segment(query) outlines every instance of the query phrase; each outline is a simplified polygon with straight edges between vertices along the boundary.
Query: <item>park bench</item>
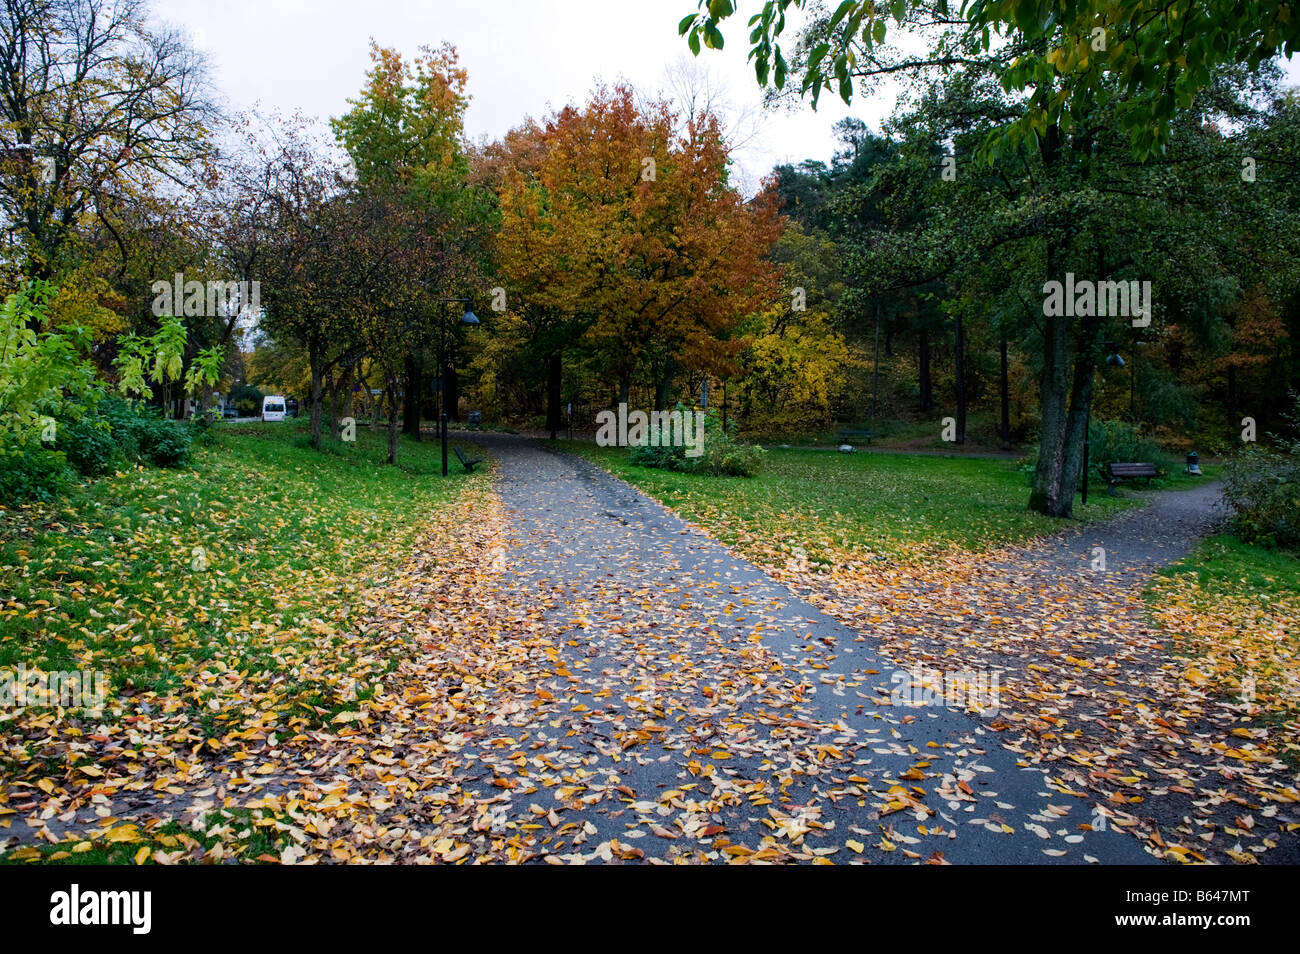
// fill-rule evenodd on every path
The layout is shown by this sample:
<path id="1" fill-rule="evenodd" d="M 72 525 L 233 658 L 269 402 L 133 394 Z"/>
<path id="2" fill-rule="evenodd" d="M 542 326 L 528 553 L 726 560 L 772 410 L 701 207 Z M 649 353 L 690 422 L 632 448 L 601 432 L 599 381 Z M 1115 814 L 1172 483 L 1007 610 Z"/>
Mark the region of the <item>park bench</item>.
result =
<path id="1" fill-rule="evenodd" d="M 471 458 L 466 455 L 460 446 L 455 446 L 454 449 L 455 454 L 467 473 L 472 473 L 475 466 L 483 462 L 483 458 Z"/>
<path id="2" fill-rule="evenodd" d="M 869 445 L 871 440 L 875 435 L 874 431 L 854 429 L 846 429 L 838 431 L 837 436 L 840 444 L 853 444 L 860 441 Z"/>
<path id="3" fill-rule="evenodd" d="M 1145 478 L 1148 485 L 1151 478 L 1157 476 L 1157 469 L 1154 463 L 1146 462 L 1111 462 L 1106 468 L 1104 475 L 1107 479 L 1109 492 L 1113 494 L 1116 486 L 1125 480 L 1140 478 Z"/>

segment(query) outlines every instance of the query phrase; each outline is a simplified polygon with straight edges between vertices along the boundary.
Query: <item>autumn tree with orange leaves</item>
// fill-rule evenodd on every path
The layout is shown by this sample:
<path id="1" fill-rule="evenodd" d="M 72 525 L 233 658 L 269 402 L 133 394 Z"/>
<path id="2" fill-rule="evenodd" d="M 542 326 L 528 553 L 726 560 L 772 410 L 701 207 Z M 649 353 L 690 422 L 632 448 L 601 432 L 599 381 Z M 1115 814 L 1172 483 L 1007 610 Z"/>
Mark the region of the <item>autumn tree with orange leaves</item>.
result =
<path id="1" fill-rule="evenodd" d="M 526 324 L 528 341 L 547 368 L 548 424 L 553 434 L 558 424 L 561 368 L 566 354 L 584 358 L 625 402 L 634 380 L 653 384 L 657 408 L 666 404 L 672 382 L 684 372 L 725 374 L 740 344 L 732 335 L 740 318 L 768 304 L 775 292 L 778 274 L 768 255 L 783 225 L 770 190 L 747 202 L 728 182 L 728 145 L 717 118 L 707 113 L 681 117 L 665 102 L 640 102 L 631 87 L 599 88 L 583 108 L 568 106 L 528 132 L 518 131 L 483 157 L 497 172 L 500 220 L 496 249 L 511 312 Z M 511 153 L 529 158 L 527 162 L 501 161 Z"/>

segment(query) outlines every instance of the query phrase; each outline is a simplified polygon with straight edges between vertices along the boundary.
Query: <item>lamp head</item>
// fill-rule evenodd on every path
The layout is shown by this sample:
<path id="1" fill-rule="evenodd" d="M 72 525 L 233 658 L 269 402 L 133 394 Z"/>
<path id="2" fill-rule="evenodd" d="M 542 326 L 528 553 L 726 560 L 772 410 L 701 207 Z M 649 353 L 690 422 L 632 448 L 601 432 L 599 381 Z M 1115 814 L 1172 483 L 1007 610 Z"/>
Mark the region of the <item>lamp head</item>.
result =
<path id="1" fill-rule="evenodd" d="M 466 325 L 475 326 L 480 324 L 479 320 L 469 308 L 467 307 L 461 319 L 461 323 Z"/>

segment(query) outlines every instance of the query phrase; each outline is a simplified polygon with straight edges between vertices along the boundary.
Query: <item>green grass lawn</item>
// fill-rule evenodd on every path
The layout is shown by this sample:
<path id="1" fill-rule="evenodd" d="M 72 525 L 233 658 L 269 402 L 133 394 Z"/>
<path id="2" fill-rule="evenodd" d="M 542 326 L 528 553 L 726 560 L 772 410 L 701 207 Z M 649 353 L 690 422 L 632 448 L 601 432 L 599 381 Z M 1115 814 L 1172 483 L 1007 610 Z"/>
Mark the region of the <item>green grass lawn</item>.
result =
<path id="1" fill-rule="evenodd" d="M 1275 597 L 1294 599 L 1300 597 L 1300 558 L 1283 551 L 1244 543 L 1229 534 L 1221 534 L 1204 540 L 1194 554 L 1159 571 L 1159 576 L 1170 579 L 1186 576 L 1194 580 L 1199 587 L 1209 593 L 1238 594 L 1249 593 L 1262 602 Z"/>
<path id="2" fill-rule="evenodd" d="M 728 544 L 738 544 L 756 555 L 800 545 L 812 561 L 833 559 L 836 552 L 855 551 L 899 556 L 949 547 L 983 550 L 1059 530 L 1061 523 L 1027 510 L 1028 480 L 1013 461 L 880 453 L 841 454 L 827 451 L 770 449 L 759 476 L 751 478 L 705 477 L 632 466 L 624 448 L 602 448 L 588 442 L 564 441 L 560 446 L 594 461 L 702 525 Z M 1109 497 L 1102 488 L 1084 505 L 1075 502 L 1077 519 L 1096 520 L 1129 505 L 1136 495 Z"/>
<path id="3" fill-rule="evenodd" d="M 397 468 L 384 465 L 385 433 L 359 428 L 355 444 L 332 442 L 323 454 L 308 447 L 304 421 L 283 424 L 217 425 L 212 446 L 196 447 L 190 467 L 173 470 L 138 468 L 83 485 L 56 504 L 0 508 L 0 667 L 104 671 L 113 693 L 152 699 L 200 712 L 213 735 L 245 714 L 213 703 L 234 683 L 242 683 L 240 697 L 266 690 L 266 704 L 291 710 L 309 720 L 337 706 L 338 681 L 308 665 L 344 643 L 358 595 L 372 582 L 400 565 L 422 529 L 421 515 L 449 504 L 469 481 L 453 457 L 451 477 L 441 479 L 438 445 L 402 440 Z M 356 675 L 363 681 L 382 663 L 358 659 Z"/>

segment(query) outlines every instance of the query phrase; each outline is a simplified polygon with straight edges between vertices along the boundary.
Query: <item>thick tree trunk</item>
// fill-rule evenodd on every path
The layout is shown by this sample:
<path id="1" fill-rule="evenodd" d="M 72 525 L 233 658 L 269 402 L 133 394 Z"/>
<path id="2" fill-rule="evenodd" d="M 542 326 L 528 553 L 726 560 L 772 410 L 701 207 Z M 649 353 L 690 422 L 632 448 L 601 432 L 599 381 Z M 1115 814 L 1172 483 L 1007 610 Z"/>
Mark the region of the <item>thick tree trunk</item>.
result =
<path id="1" fill-rule="evenodd" d="M 927 412 L 933 408 L 929 336 L 927 331 L 921 331 L 919 335 L 919 389 L 920 411 Z"/>
<path id="2" fill-rule="evenodd" d="M 1066 503 L 1066 511 L 1062 516 L 1072 516 L 1074 494 L 1080 486 L 1081 478 L 1088 479 L 1082 472 L 1084 439 L 1090 416 L 1089 411 L 1095 379 L 1094 350 L 1092 339 L 1096 330 L 1090 327 L 1075 362 L 1070 407 L 1067 420 L 1065 456 L 1062 472 L 1062 488 Z"/>
<path id="3" fill-rule="evenodd" d="M 555 440 L 562 425 L 561 402 L 562 367 L 562 353 L 557 351 L 548 356 L 547 373 L 546 416 L 546 428 L 550 435 L 550 439 Z"/>
<path id="4" fill-rule="evenodd" d="M 1040 381 L 1040 400 L 1041 422 L 1038 460 L 1033 478 L 1029 508 L 1056 517 L 1069 516 L 1071 510 L 1070 501 L 1062 500 L 1062 477 L 1065 459 L 1065 444 L 1067 424 L 1068 319 L 1063 316 L 1046 315 L 1043 322 L 1044 342 L 1043 366 Z"/>
<path id="5" fill-rule="evenodd" d="M 415 440 L 420 440 L 420 419 L 422 388 L 422 370 L 414 355 L 408 355 L 405 360 L 405 389 L 403 405 L 403 419 L 402 432 L 409 435 Z"/>
<path id="6" fill-rule="evenodd" d="M 1031 487 L 1028 507 L 1049 516 L 1066 518 L 1071 516 L 1075 485 L 1066 481 L 1067 457 L 1072 429 L 1068 404 L 1069 396 L 1069 317 L 1058 315 L 1043 315 L 1043 364 L 1040 379 L 1040 401 L 1041 419 L 1039 455 Z M 1045 260 L 1047 280 L 1060 280 L 1064 274 L 1066 244 L 1060 236 L 1048 234 Z M 1059 159 L 1061 140 L 1059 127 L 1050 126 L 1041 140 L 1040 152 L 1045 166 L 1052 167 Z"/>

